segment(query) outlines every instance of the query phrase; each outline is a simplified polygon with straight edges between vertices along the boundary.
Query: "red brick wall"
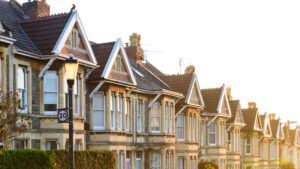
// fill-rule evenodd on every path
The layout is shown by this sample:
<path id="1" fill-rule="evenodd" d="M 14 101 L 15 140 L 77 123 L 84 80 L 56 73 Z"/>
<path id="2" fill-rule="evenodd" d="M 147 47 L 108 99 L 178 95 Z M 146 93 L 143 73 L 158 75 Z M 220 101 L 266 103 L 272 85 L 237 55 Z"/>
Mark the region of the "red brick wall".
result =
<path id="1" fill-rule="evenodd" d="M 35 19 L 41 17 L 49 16 L 50 14 L 50 6 L 45 2 L 47 1 L 44 0 L 40 1 L 35 1 L 23 3 L 22 7 L 26 15 L 30 17 L 30 19 Z"/>
<path id="2" fill-rule="evenodd" d="M 120 81 L 127 82 L 131 83 L 131 81 L 128 74 L 123 74 L 113 71 L 111 71 L 109 75 L 109 78 L 112 79 Z"/>

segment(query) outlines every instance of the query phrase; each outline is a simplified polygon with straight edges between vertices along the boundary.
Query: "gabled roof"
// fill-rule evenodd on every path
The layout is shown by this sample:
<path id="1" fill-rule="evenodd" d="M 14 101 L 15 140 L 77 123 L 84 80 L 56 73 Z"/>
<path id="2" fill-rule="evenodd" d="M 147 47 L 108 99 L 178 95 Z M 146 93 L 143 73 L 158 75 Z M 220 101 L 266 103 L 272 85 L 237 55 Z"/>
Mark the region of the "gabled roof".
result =
<path id="1" fill-rule="evenodd" d="M 66 26 L 67 22 L 71 15 L 71 13 L 65 13 L 63 14 L 53 15 L 48 17 L 44 17 L 35 19 L 25 20 L 21 21 L 20 24 L 28 36 L 33 42 L 42 54 L 45 55 L 52 54 L 52 51 L 60 36 L 63 31 L 65 26 Z"/>
<path id="2" fill-rule="evenodd" d="M 272 132 L 272 138 L 280 139 L 279 138 L 279 132 L 281 131 L 280 126 L 280 120 L 278 119 L 271 119 L 270 121 L 270 125 Z"/>
<path id="3" fill-rule="evenodd" d="M 289 130 L 290 138 L 290 143 L 291 145 L 295 145 L 296 141 L 295 143 L 296 139 L 296 130 L 295 129 L 291 129 Z"/>
<path id="4" fill-rule="evenodd" d="M 272 136 L 272 130 L 271 130 L 269 118 L 267 113 L 263 113 L 265 114 L 259 116 L 262 123 L 263 128 L 263 132 L 265 136 L 270 137 Z M 269 130 L 269 134 L 268 132 Z"/>
<path id="5" fill-rule="evenodd" d="M 194 74 L 183 74 L 181 75 L 164 75 L 159 77 L 168 84 L 171 88 L 173 90 L 183 94 L 185 97 L 185 99 L 180 100 L 179 103 L 181 103 L 194 104 L 190 102 L 190 99 L 194 88 L 195 87 L 198 89 L 196 90 L 200 100 L 199 100 L 200 102 L 198 106 L 204 106 L 204 103 L 203 98 L 201 92 L 200 86 L 196 75 Z"/>
<path id="6" fill-rule="evenodd" d="M 162 76 L 166 75 L 163 73 L 148 61 L 147 62 L 147 59 L 145 63 L 142 63 L 142 65 L 153 73 L 157 76 Z M 126 50 L 127 52 L 127 47 Z M 130 49 L 129 47 L 128 49 Z"/>
<path id="7" fill-rule="evenodd" d="M 242 131 L 261 131 L 261 125 L 262 127 L 260 119 L 258 115 L 258 109 L 256 108 L 249 108 L 247 109 L 242 109 L 243 117 L 244 117 L 244 121 L 246 125 L 246 126 L 242 128 Z M 255 123 L 258 123 L 260 127 L 260 130 L 255 130 Z"/>
<path id="8" fill-rule="evenodd" d="M 231 119 L 228 119 L 227 123 L 232 123 L 237 122 L 238 118 L 237 120 L 237 117 L 240 116 L 240 120 L 242 121 L 237 123 L 244 123 L 244 120 L 243 115 L 241 111 L 241 107 L 240 102 L 239 100 L 230 100 L 229 102 L 232 115 L 230 118 Z"/>
<path id="9" fill-rule="evenodd" d="M 122 54 L 121 56 L 125 62 L 125 66 L 128 72 L 129 72 L 129 76 L 133 84 L 133 85 L 137 85 L 135 77 L 132 70 L 131 66 L 121 40 L 122 39 L 117 39 L 117 41 L 116 42 L 112 42 L 101 44 L 93 44 L 92 47 L 96 56 L 97 60 L 98 63 L 100 67 L 95 69 L 91 74 L 89 77 L 90 82 L 91 81 L 97 81 L 103 79 L 109 79 L 109 74 L 112 68 L 114 62 L 119 52 L 123 53 Z"/>
<path id="10" fill-rule="evenodd" d="M 230 105 L 229 104 L 228 99 L 226 95 L 226 88 L 224 84 L 222 87 L 218 88 L 202 89 L 201 92 L 204 100 L 205 106 L 205 111 L 211 113 L 221 113 L 221 111 L 223 103 L 225 103 L 225 105 L 228 111 L 229 115 L 231 115 Z"/>
<path id="11" fill-rule="evenodd" d="M 290 144 L 291 143 L 290 132 L 290 131 L 289 127 L 286 123 L 283 128 L 285 138 L 284 141 L 285 144 Z"/>

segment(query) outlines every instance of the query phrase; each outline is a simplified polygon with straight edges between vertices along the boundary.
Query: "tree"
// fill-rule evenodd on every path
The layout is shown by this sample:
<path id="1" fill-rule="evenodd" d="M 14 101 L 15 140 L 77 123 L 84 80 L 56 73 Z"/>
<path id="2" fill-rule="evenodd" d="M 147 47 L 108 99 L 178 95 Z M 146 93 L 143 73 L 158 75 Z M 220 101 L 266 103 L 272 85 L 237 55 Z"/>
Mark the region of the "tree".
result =
<path id="1" fill-rule="evenodd" d="M 19 97 L 17 93 L 10 93 L 12 92 L 6 93 L 2 93 L 1 91 L 0 96 L 0 142 L 2 142 L 4 146 L 4 148 L 8 148 L 8 147 L 13 140 L 17 136 L 20 131 L 22 131 L 26 130 L 27 126 L 32 124 L 29 123 L 31 122 L 26 121 L 25 118 L 21 118 L 21 117 L 18 113 L 18 108 L 20 104 Z"/>
<path id="2" fill-rule="evenodd" d="M 198 163 L 198 169 L 218 169 L 219 168 L 215 163 L 208 161 L 202 161 Z"/>

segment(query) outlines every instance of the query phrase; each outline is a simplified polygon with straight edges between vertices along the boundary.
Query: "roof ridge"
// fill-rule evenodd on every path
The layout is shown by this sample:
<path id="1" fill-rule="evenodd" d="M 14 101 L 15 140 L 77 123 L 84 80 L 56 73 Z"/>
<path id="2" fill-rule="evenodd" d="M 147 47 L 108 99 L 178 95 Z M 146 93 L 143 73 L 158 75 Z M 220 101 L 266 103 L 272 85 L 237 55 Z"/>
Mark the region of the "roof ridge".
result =
<path id="1" fill-rule="evenodd" d="M 178 76 L 176 77 L 181 76 L 192 76 L 195 74 L 175 74 L 167 75 L 169 74 L 165 74 L 160 77 L 173 77 L 176 76 L 174 77 Z"/>
<path id="2" fill-rule="evenodd" d="M 113 41 L 109 42 L 100 43 L 92 42 L 94 43 L 90 45 L 94 46 L 103 45 L 109 44 L 116 43 L 116 41 Z"/>
<path id="3" fill-rule="evenodd" d="M 20 19 L 19 23 L 26 23 L 30 22 L 41 21 L 49 19 L 53 19 L 66 16 L 70 14 L 71 13 L 61 12 L 63 13 L 58 13 L 47 16 L 45 16 L 33 19 L 21 20 Z"/>
<path id="4" fill-rule="evenodd" d="M 201 91 L 205 91 L 216 90 L 221 90 L 222 87 L 217 87 L 213 88 L 209 88 L 201 89 Z"/>

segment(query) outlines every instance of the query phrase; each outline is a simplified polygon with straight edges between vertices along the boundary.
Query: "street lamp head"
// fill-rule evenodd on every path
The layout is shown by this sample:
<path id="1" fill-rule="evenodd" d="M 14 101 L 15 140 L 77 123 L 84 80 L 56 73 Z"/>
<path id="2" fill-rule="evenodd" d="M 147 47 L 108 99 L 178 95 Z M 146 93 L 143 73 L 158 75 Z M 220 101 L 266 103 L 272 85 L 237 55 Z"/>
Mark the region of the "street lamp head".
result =
<path id="1" fill-rule="evenodd" d="M 73 80 L 75 79 L 77 75 L 78 65 L 78 60 L 73 58 L 75 57 L 71 54 L 67 60 L 65 60 L 64 67 L 65 72 L 67 80 Z"/>

